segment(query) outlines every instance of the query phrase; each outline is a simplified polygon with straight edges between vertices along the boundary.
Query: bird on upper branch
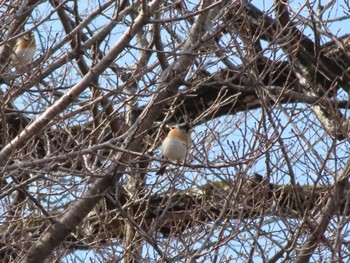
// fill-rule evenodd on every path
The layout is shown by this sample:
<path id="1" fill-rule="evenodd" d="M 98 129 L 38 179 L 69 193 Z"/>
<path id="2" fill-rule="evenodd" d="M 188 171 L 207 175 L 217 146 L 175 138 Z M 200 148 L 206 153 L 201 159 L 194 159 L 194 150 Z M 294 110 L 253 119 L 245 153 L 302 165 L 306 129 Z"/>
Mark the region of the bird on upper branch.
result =
<path id="1" fill-rule="evenodd" d="M 29 32 L 19 39 L 16 44 L 14 48 L 14 51 L 11 57 L 10 65 L 13 67 L 23 67 L 29 63 L 33 58 L 35 54 L 36 50 L 36 43 L 35 38 L 32 32 Z"/>

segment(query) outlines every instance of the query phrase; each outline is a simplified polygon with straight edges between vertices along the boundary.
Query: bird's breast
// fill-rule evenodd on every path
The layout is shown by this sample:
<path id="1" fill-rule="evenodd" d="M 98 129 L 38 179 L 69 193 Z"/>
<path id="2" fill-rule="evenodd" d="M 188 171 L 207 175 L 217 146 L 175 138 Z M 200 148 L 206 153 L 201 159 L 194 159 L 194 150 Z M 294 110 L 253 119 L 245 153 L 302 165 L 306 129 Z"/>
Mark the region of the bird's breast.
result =
<path id="1" fill-rule="evenodd" d="M 162 152 L 164 157 L 172 161 L 182 161 L 185 157 L 187 153 L 187 148 L 186 141 L 184 141 L 175 137 L 169 137 L 164 140 L 164 141 L 162 145 Z"/>

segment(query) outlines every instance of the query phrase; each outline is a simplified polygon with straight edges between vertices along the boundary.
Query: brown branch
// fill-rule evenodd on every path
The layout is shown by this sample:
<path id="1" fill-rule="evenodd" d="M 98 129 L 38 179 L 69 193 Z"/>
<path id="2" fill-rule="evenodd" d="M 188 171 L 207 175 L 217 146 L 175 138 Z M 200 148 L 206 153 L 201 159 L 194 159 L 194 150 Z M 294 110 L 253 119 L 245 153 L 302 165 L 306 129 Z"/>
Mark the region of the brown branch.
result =
<path id="1" fill-rule="evenodd" d="M 343 196 L 348 188 L 349 190 L 349 185 L 348 181 L 350 176 L 350 158 L 349 158 L 343 169 L 343 170 L 339 176 L 339 178 L 336 182 L 331 193 L 328 197 L 327 202 L 323 209 L 319 212 L 319 216 L 315 223 L 315 227 L 309 235 L 307 239 L 301 246 L 301 250 L 295 260 L 296 263 L 308 262 L 313 252 L 317 246 L 319 241 L 323 236 L 330 222 L 334 215 L 338 212 L 344 215 L 344 211 L 349 211 L 349 208 L 345 206 L 347 198 Z"/>
<path id="2" fill-rule="evenodd" d="M 228 219 L 254 218 L 260 216 L 263 208 L 265 215 L 274 215 L 283 218 L 304 218 L 304 211 L 311 211 L 318 209 L 320 200 L 324 200 L 332 186 L 316 187 L 305 186 L 277 185 L 271 184 L 259 176 L 254 176 L 231 181 L 213 182 L 198 188 L 192 188 L 188 190 L 178 190 L 171 194 L 167 193 L 153 195 L 147 200 L 142 199 L 127 206 L 134 211 L 144 211 L 144 216 L 140 229 L 152 229 L 156 226 L 156 231 L 166 236 L 172 236 L 180 233 L 191 227 L 198 227 L 214 221 L 224 213 Z M 318 236 L 322 234 L 327 225 L 324 220 L 330 220 L 336 212 L 349 217 L 349 208 L 345 198 L 339 198 L 344 190 L 349 190 L 350 186 L 343 181 L 336 184 L 334 194 L 328 199 L 328 203 L 322 213 L 322 221 L 315 230 L 320 230 L 312 234 Z M 101 236 L 101 232 L 105 231 L 104 227 L 110 230 L 109 234 L 116 238 L 123 238 L 125 222 L 123 218 L 118 216 L 118 210 L 116 206 L 109 206 L 110 214 L 104 213 L 109 219 L 104 219 L 104 223 L 109 221 L 108 225 L 93 223 L 87 218 L 86 225 L 95 225 L 94 229 L 89 231 Z M 233 188 L 236 193 L 234 197 L 229 198 L 229 205 L 224 204 Z M 85 233 L 81 231 L 77 236 L 84 237 Z"/>
<path id="3" fill-rule="evenodd" d="M 81 238 L 89 240 L 95 240 L 92 234 L 102 237 L 104 231 L 108 231 L 108 237 L 123 238 L 124 234 L 125 219 L 119 215 L 119 210 L 128 203 L 128 208 L 138 214 L 143 210 L 143 219 L 138 228 L 145 230 L 152 228 L 165 236 L 172 235 L 176 232 L 180 233 L 190 227 L 197 227 L 216 220 L 223 214 L 230 219 L 254 218 L 261 215 L 262 208 L 265 215 L 274 215 L 283 218 L 304 218 L 304 211 L 313 211 L 319 208 L 319 203 L 329 195 L 329 190 L 338 187 L 337 194 L 341 194 L 341 191 L 349 190 L 350 186 L 343 180 L 339 181 L 334 188 L 330 186 L 319 187 L 283 185 L 271 184 L 263 177 L 259 175 L 255 176 L 217 182 L 212 182 L 200 187 L 151 195 L 132 202 L 125 191 L 121 191 L 117 201 L 111 202 L 107 200 L 109 205 L 102 210 L 91 213 L 82 226 L 77 229 L 77 235 Z M 327 200 L 334 203 L 330 212 L 330 205 L 326 205 L 327 211 L 332 213 L 320 213 L 330 219 L 336 212 L 348 217 L 350 212 L 346 198 L 335 197 L 335 193 Z M 95 198 L 100 198 L 100 192 L 94 187 L 100 186 L 103 182 L 112 186 L 112 182 L 105 178 L 93 187 L 95 195 L 82 197 L 79 203 L 86 199 L 90 203 L 96 202 Z M 67 211 L 59 223 L 71 216 L 74 211 Z M 321 223 L 318 227 L 325 229 L 325 225 Z M 74 205 L 74 209 L 78 209 L 81 205 Z M 232 190 L 235 194 L 228 199 Z M 85 215 L 85 209 L 78 212 Z M 297 202 L 296 194 L 300 200 Z"/>

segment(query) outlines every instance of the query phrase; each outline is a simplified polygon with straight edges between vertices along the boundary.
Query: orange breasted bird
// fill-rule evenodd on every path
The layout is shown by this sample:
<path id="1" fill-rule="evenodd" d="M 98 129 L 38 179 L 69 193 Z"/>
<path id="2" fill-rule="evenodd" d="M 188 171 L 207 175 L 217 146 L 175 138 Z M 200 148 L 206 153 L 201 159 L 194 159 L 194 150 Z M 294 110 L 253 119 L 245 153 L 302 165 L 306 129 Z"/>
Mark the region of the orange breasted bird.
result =
<path id="1" fill-rule="evenodd" d="M 192 144 L 191 133 L 193 129 L 191 125 L 187 123 L 183 123 L 171 128 L 167 136 L 164 140 L 161 147 L 163 157 L 169 160 L 174 162 L 183 161 L 189 152 Z M 159 170 L 156 174 L 158 175 L 163 174 L 166 168 L 166 163 Z"/>
<path id="2" fill-rule="evenodd" d="M 11 57 L 11 61 L 10 64 L 15 67 L 22 67 L 29 63 L 33 58 L 35 54 L 36 50 L 36 44 L 34 35 L 30 32 L 31 33 L 26 34 L 18 40 L 14 48 L 14 52 Z"/>

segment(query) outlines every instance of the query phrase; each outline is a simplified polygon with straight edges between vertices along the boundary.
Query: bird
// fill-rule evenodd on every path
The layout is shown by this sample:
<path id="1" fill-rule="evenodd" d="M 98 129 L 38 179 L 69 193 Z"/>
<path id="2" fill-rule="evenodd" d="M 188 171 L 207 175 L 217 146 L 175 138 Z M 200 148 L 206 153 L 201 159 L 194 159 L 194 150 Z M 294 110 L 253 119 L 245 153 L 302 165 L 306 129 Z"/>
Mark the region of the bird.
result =
<path id="1" fill-rule="evenodd" d="M 182 123 L 184 124 L 179 124 L 171 128 L 171 129 L 164 140 L 161 147 L 162 153 L 162 157 L 173 162 L 183 161 L 187 155 L 192 145 L 191 132 L 193 131 L 193 127 L 188 123 Z M 166 168 L 167 164 L 163 164 L 156 174 L 159 175 L 163 174 Z"/>
<path id="2" fill-rule="evenodd" d="M 28 64 L 33 58 L 35 54 L 36 50 L 36 43 L 35 38 L 32 32 L 29 32 L 20 38 L 17 42 L 14 48 L 14 51 L 11 57 L 10 65 L 13 67 L 22 67 Z"/>

